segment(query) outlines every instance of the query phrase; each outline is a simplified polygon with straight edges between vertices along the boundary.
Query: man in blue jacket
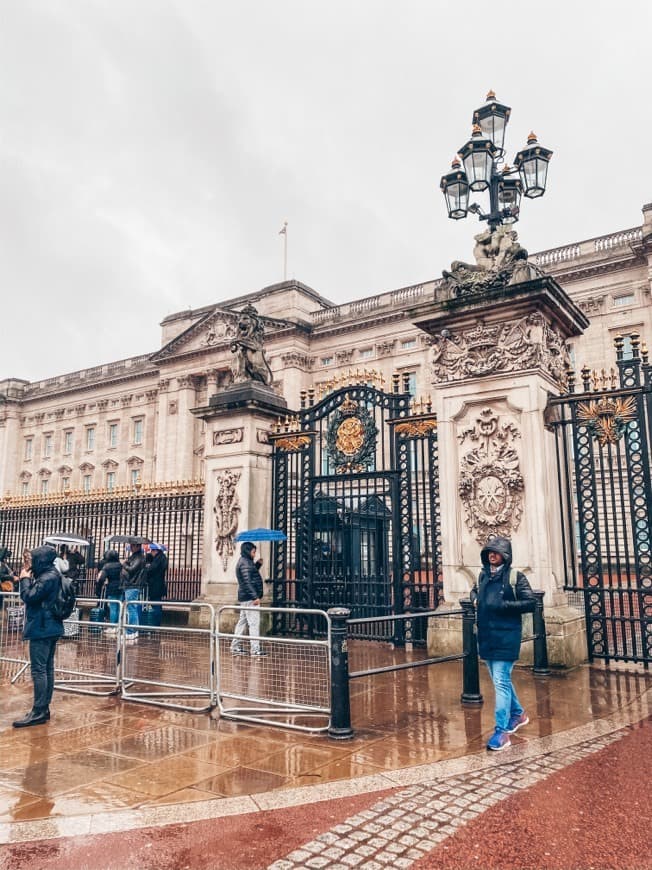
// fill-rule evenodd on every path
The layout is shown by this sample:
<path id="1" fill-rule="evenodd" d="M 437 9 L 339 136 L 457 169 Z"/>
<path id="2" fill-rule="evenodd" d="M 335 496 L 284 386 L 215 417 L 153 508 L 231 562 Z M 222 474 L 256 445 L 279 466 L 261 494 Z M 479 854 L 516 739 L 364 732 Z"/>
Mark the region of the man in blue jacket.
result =
<path id="1" fill-rule="evenodd" d="M 511 681 L 511 676 L 515 661 L 519 658 L 521 641 L 522 614 L 534 611 L 536 599 L 525 575 L 517 571 L 515 584 L 510 582 L 512 551 L 510 539 L 495 536 L 481 551 L 482 568 L 478 580 L 471 593 L 471 599 L 477 603 L 477 624 L 479 655 L 485 661 L 495 688 L 495 730 L 487 744 L 487 749 L 497 752 L 511 746 L 510 735 L 530 721 L 518 699 Z"/>
<path id="2" fill-rule="evenodd" d="M 58 570 L 53 566 L 57 554 L 54 548 L 42 545 L 31 552 L 31 570 L 23 569 L 20 574 L 20 596 L 25 605 L 25 620 L 23 636 L 30 643 L 30 656 L 34 698 L 32 710 L 23 718 L 13 722 L 13 727 L 19 728 L 42 724 L 50 719 L 49 707 L 54 687 L 54 659 L 57 640 L 64 632 L 63 623 L 54 617 L 51 608 L 57 597 L 60 582 Z"/>

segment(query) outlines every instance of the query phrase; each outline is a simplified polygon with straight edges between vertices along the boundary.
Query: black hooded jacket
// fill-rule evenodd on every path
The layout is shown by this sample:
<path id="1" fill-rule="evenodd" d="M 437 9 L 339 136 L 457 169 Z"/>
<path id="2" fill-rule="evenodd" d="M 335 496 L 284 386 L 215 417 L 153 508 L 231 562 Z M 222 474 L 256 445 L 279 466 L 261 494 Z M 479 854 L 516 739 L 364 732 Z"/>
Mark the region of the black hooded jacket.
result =
<path id="1" fill-rule="evenodd" d="M 238 602 L 251 601 L 262 598 L 263 594 L 263 582 L 259 571 L 251 556 L 254 546 L 248 542 L 244 542 L 241 547 L 241 555 L 236 566 L 236 576 L 238 583 Z"/>
<path id="2" fill-rule="evenodd" d="M 55 619 L 50 608 L 57 596 L 60 582 L 60 574 L 54 566 L 56 552 L 52 547 L 44 546 L 32 550 L 32 576 L 20 580 L 20 596 L 26 607 L 24 633 L 24 639 L 35 640 L 62 636 L 64 632 L 63 623 Z"/>
<path id="3" fill-rule="evenodd" d="M 109 550 L 105 554 L 101 569 L 96 582 L 96 595 L 98 598 L 102 596 L 102 589 L 106 583 L 105 596 L 119 596 L 121 591 L 121 574 L 122 568 L 117 551 L 113 550 Z"/>
<path id="4" fill-rule="evenodd" d="M 510 574 L 512 559 L 512 548 L 509 539 L 502 537 L 495 537 L 481 551 L 482 570 L 479 576 L 477 585 L 472 592 L 472 597 L 477 596 L 477 622 L 479 655 L 483 660 L 506 661 L 515 661 L 519 658 L 521 639 L 521 618 L 523 613 L 531 612 L 535 609 L 536 600 L 526 576 L 522 572 L 518 572 L 516 582 L 516 595 L 510 581 Z M 492 551 L 500 554 L 503 558 L 503 564 L 492 575 L 487 554 Z"/>

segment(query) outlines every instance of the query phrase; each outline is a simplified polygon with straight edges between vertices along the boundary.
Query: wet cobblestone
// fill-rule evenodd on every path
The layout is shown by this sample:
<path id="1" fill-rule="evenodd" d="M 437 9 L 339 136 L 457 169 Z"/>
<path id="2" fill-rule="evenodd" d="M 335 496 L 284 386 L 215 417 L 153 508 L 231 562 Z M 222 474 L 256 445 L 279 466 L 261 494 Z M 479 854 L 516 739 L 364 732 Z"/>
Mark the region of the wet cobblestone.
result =
<path id="1" fill-rule="evenodd" d="M 302 870 L 329 866 L 329 870 L 339 867 L 381 870 L 389 866 L 407 869 L 464 825 L 476 818 L 499 801 L 544 779 L 552 774 L 620 739 L 626 732 L 621 730 L 581 744 L 571 750 L 562 749 L 536 758 L 487 765 L 482 771 L 407 788 L 379 801 L 366 811 L 352 816 L 285 857 L 269 865 L 267 870 Z"/>

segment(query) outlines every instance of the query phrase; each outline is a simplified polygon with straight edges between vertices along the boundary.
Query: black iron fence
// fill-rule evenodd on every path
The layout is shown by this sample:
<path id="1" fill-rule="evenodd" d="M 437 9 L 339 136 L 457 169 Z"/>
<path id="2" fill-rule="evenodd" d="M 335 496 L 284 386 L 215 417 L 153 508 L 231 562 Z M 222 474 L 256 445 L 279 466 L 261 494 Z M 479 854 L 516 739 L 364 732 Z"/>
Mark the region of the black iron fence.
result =
<path id="1" fill-rule="evenodd" d="M 649 454 L 652 431 L 652 367 L 637 335 L 630 335 L 632 357 L 625 360 L 622 337 L 616 338 L 616 369 L 593 371 L 586 367 L 581 370 L 581 383 L 577 385 L 571 372 L 567 394 L 550 400 L 547 412 L 548 422 L 556 437 L 559 491 L 562 508 L 562 531 L 565 554 L 565 589 L 583 596 L 586 617 L 589 658 L 641 662 L 647 667 L 652 660 L 652 473 Z"/>
<path id="2" fill-rule="evenodd" d="M 203 484 L 193 483 L 174 489 L 153 485 L 136 492 L 128 491 L 59 495 L 50 500 L 33 498 L 5 500 L 0 508 L 0 545 L 11 549 L 10 563 L 18 572 L 23 550 L 40 546 L 48 535 L 67 534 L 88 540 L 88 546 L 79 548 L 84 560 L 80 581 L 80 595 L 93 596 L 100 561 L 107 547 L 112 547 L 124 555 L 124 546 L 109 543 L 112 536 L 141 535 L 167 547 L 169 564 L 168 575 L 168 599 L 179 601 L 189 601 L 200 595 L 204 500 Z"/>

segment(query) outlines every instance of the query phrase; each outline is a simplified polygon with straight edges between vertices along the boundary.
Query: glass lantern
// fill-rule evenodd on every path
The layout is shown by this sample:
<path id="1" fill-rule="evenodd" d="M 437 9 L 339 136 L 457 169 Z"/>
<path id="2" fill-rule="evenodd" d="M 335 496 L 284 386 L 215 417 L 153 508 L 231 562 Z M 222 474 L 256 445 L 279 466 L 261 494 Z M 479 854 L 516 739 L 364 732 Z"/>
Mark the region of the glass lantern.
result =
<path id="1" fill-rule="evenodd" d="M 510 170 L 510 166 L 506 166 L 503 170 L 502 175 L 498 184 L 498 200 L 499 208 L 505 213 L 503 219 L 505 223 L 513 223 L 517 221 L 520 209 L 520 205 L 522 190 L 521 180 L 513 174 L 515 170 Z"/>
<path id="2" fill-rule="evenodd" d="M 470 189 L 475 192 L 480 192 L 488 189 L 496 155 L 498 150 L 492 141 L 485 136 L 479 126 L 474 125 L 471 139 L 461 148 L 460 152 L 468 180 Z"/>
<path id="3" fill-rule="evenodd" d="M 473 115 L 473 124 L 479 126 L 483 133 L 496 147 L 499 153 L 503 154 L 504 146 L 505 131 L 511 112 L 511 108 L 497 101 L 494 91 L 489 91 L 486 98 L 486 103 L 475 111 Z"/>
<path id="4" fill-rule="evenodd" d="M 458 220 L 466 217 L 468 212 L 469 198 L 469 185 L 466 173 L 461 167 L 460 160 L 456 157 L 452 162 L 451 171 L 442 177 L 440 186 L 445 198 L 449 217 L 450 219 Z"/>
<path id="5" fill-rule="evenodd" d="M 539 145 L 535 134 L 531 132 L 528 138 L 526 147 L 518 153 L 515 159 L 515 165 L 519 172 L 524 195 L 529 198 L 537 198 L 545 194 L 548 167 L 552 151 Z"/>

